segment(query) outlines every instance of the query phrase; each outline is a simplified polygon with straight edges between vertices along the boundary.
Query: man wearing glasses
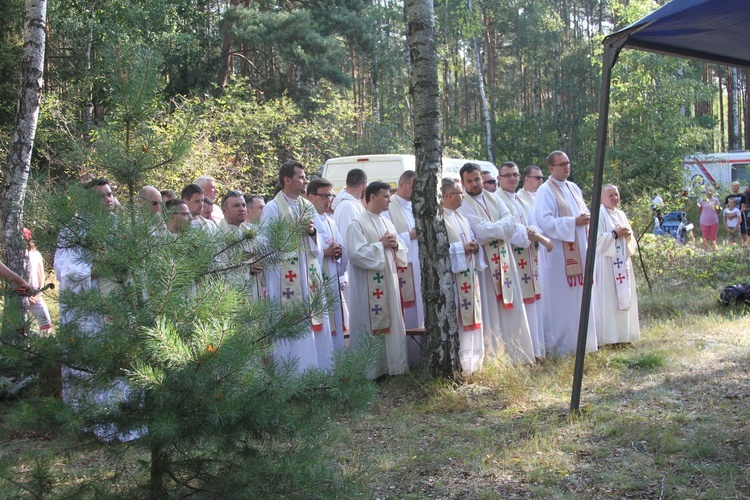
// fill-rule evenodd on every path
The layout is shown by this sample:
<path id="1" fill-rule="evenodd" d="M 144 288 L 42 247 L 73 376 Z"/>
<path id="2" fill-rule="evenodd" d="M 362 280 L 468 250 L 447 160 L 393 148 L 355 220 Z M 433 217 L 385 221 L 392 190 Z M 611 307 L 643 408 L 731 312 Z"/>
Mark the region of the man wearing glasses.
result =
<path id="1" fill-rule="evenodd" d="M 544 181 L 544 177 L 540 168 L 534 165 L 528 165 L 523 172 L 523 187 L 517 191 L 516 195 L 533 210 L 535 205 L 534 203 L 537 189 L 541 186 Z"/>
<path id="2" fill-rule="evenodd" d="M 513 161 L 503 163 L 500 167 L 498 176 L 499 188 L 496 194 L 507 207 L 515 219 L 526 228 L 525 233 L 521 231 L 515 233 L 510 241 L 514 256 L 514 262 L 518 271 L 523 298 L 523 302 L 529 324 L 533 349 L 536 359 L 545 357 L 543 321 L 541 305 L 541 289 L 537 247 L 541 244 L 549 251 L 553 248 L 550 240 L 543 235 L 533 215 L 533 209 L 515 194 L 520 180 L 519 169 Z"/>
<path id="3" fill-rule="evenodd" d="M 585 261 L 588 243 L 587 237 L 590 214 L 578 186 L 567 180 L 571 171 L 571 163 L 565 152 L 553 151 L 547 158 L 551 177 L 536 191 L 535 214 L 538 225 L 554 246 L 551 252 L 539 252 L 541 288 L 548 294 L 551 300 L 545 300 L 542 304 L 547 356 L 562 356 L 576 352 L 580 310 L 583 291 Z M 590 308 L 586 352 L 597 351 L 597 343 L 594 319 L 594 306 Z"/>
<path id="4" fill-rule="evenodd" d="M 486 171 L 482 171 L 483 188 L 491 193 L 495 193 L 497 189 L 497 181 L 493 176 L 492 172 Z"/>
<path id="5" fill-rule="evenodd" d="M 526 233 L 526 228 L 516 222 L 503 202 L 495 196 L 482 188 L 482 176 L 480 167 L 474 163 L 466 163 L 459 171 L 465 194 L 463 203 L 457 210 L 468 221 L 477 241 L 483 248 L 486 267 L 479 278 L 482 298 L 482 324 L 490 354 L 505 352 L 514 363 L 533 363 L 535 359 L 528 323 L 524 309 L 518 274 L 509 242 L 519 236 L 515 233 Z"/>
<path id="6" fill-rule="evenodd" d="M 139 201 L 144 211 L 151 212 L 155 214 L 161 214 L 162 195 L 155 187 L 148 185 L 140 189 L 138 196 Z"/>
<path id="7" fill-rule="evenodd" d="M 476 240 L 468 222 L 457 210 L 463 204 L 463 192 L 460 184 L 454 179 L 442 179 L 442 194 L 446 228 L 448 235 L 451 266 L 454 277 L 454 290 L 456 297 L 455 303 L 459 325 L 459 357 L 464 376 L 482 369 L 484 355 L 484 342 L 482 324 L 480 274 L 486 266 L 482 249 Z"/>
<path id="8" fill-rule="evenodd" d="M 348 282 L 347 267 L 348 263 L 343 244 L 343 239 L 332 217 L 328 215 L 335 193 L 331 183 L 324 179 L 317 178 L 307 184 L 307 198 L 314 206 L 317 214 L 313 221 L 320 237 L 324 250 L 318 254 L 318 263 L 322 273 L 323 280 L 328 282 L 335 302 L 332 308 L 334 322 L 331 326 L 333 348 L 337 350 L 345 348 L 345 335 L 348 335 L 349 315 L 343 292 Z"/>

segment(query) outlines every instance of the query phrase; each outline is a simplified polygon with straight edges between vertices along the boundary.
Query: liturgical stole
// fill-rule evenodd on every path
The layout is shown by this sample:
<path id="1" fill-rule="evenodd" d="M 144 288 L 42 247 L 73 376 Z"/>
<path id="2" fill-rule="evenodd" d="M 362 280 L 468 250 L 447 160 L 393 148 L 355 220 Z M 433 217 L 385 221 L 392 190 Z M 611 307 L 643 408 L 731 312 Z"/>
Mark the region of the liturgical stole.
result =
<path id="1" fill-rule="evenodd" d="M 413 272 L 413 264 L 407 263 L 405 267 L 401 267 L 397 266 L 402 302 L 402 306 L 405 308 L 415 307 L 416 303 L 414 274 Z M 391 197 L 392 205 L 389 211 L 392 222 L 398 233 L 408 233 L 410 231 L 407 220 L 404 214 L 404 208 L 401 204 L 396 196 Z"/>
<path id="2" fill-rule="evenodd" d="M 578 240 L 577 231 L 574 231 L 574 242 L 569 242 L 563 241 L 563 247 L 565 262 L 565 270 L 569 286 L 583 285 L 583 264 L 581 260 L 580 244 Z M 572 217 L 572 211 L 559 185 L 551 178 L 547 181 L 556 199 L 558 210 L 559 217 Z M 583 201 L 568 185 L 567 180 L 565 186 L 571 194 L 573 198 L 578 206 L 580 213 L 586 213 L 587 209 Z M 588 224 L 586 231 L 588 233 Z"/>
<path id="3" fill-rule="evenodd" d="M 465 332 L 479 330 L 481 326 L 481 306 L 478 274 L 475 264 L 475 255 L 467 255 L 468 268 L 454 274 L 458 300 L 458 309 Z M 464 218 L 458 213 L 454 212 L 452 217 L 446 214 L 445 222 L 449 243 L 467 242 L 469 233 L 468 225 Z"/>
<path id="4" fill-rule="evenodd" d="M 618 306 L 619 310 L 629 310 L 631 306 L 631 276 L 629 252 L 627 245 L 627 237 L 620 237 L 614 240 L 616 254 L 616 258 L 610 258 L 612 271 L 618 300 Z M 611 235 L 612 231 L 623 226 L 616 219 L 615 214 L 611 214 L 609 210 L 602 205 L 601 213 L 604 221 L 607 233 Z"/>
<path id="5" fill-rule="evenodd" d="M 508 247 L 503 240 L 497 239 L 483 245 L 485 256 L 496 295 L 496 301 L 502 301 L 504 309 L 513 309 L 513 284 L 511 280 L 510 265 L 510 256 Z M 468 203 L 479 217 L 483 217 L 490 222 L 500 221 L 500 210 L 497 199 L 488 193 L 485 197 L 484 191 L 482 195 L 486 208 L 470 195 L 465 196 L 464 202 Z"/>
<path id="6" fill-rule="evenodd" d="M 282 305 L 303 300 L 303 294 L 301 277 L 304 272 L 307 277 L 307 283 L 313 291 L 322 281 L 319 268 L 318 269 L 316 256 L 312 254 L 307 233 L 300 237 L 299 252 L 288 260 L 282 261 L 280 268 L 280 301 Z M 285 216 L 298 223 L 304 217 L 315 213 L 314 208 L 310 202 L 302 198 L 297 199 L 296 212 L 292 210 L 282 190 L 274 198 L 278 206 L 280 216 Z M 323 321 L 322 315 L 312 317 L 312 327 L 314 332 L 322 331 Z M 305 252 L 308 267 L 302 268 L 301 252 Z"/>

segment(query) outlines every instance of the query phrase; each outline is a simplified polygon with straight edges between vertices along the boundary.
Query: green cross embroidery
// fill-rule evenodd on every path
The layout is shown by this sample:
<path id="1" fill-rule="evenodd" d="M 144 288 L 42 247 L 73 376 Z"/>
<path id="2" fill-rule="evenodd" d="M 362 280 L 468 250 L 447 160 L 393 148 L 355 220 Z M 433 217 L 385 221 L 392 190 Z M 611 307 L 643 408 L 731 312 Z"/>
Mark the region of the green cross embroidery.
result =
<path id="1" fill-rule="evenodd" d="M 505 247 L 503 246 L 500 250 L 501 255 L 504 257 L 505 257 L 507 252 Z"/>
<path id="2" fill-rule="evenodd" d="M 519 247 L 514 247 L 514 250 L 517 255 L 521 255 L 522 254 L 524 249 Z"/>
<path id="3" fill-rule="evenodd" d="M 470 269 L 468 269 L 464 271 L 459 272 L 465 277 L 469 277 L 468 276 L 470 272 Z"/>
<path id="4" fill-rule="evenodd" d="M 499 247 L 498 246 L 498 241 L 496 240 L 494 240 L 489 243 L 490 247 L 495 248 Z"/>
<path id="5" fill-rule="evenodd" d="M 315 274 L 316 270 L 316 269 L 315 265 L 311 265 L 309 269 L 310 274 Z"/>
<path id="6" fill-rule="evenodd" d="M 295 256 L 290 258 L 289 262 L 291 265 L 295 265 L 299 259 L 297 256 Z"/>
<path id="7" fill-rule="evenodd" d="M 373 276 L 373 280 L 380 284 L 384 277 L 380 272 L 377 272 L 376 275 Z"/>

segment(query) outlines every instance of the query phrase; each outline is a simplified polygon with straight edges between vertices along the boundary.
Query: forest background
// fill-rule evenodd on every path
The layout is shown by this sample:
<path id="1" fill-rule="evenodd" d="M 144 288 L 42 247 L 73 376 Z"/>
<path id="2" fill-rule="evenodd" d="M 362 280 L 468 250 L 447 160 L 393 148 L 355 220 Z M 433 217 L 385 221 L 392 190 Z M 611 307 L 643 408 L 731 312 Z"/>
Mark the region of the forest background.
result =
<path id="1" fill-rule="evenodd" d="M 214 175 L 225 189 L 238 188 L 250 193 L 271 194 L 280 161 L 297 158 L 313 170 L 331 157 L 355 154 L 412 153 L 412 104 L 408 89 L 410 66 L 401 1 L 319 0 L 312 2 L 264 2 L 208 0 L 100 1 L 65 0 L 49 3 L 44 89 L 31 175 L 50 184 L 102 173 L 102 157 L 94 152 L 132 119 L 146 132 L 132 147 L 149 152 L 187 138 L 191 153 L 149 170 L 143 181 L 176 191 L 199 175 Z M 567 150 L 574 163 L 573 178 L 585 188 L 592 177 L 603 37 L 629 24 L 665 2 L 572 0 L 500 1 L 435 2 L 444 155 L 539 165 L 553 148 Z M 681 193 L 681 159 L 688 153 L 742 149 L 750 139 L 747 74 L 744 70 L 625 50 L 613 76 L 609 142 L 605 181 L 620 184 L 626 202 L 659 192 L 665 198 Z M 16 76 L 0 82 L 0 143 L 7 154 L 20 80 L 23 6 L 20 1 L 0 0 L 0 74 Z M 123 95 L 131 74 L 146 67 L 159 69 L 142 97 L 149 110 L 141 117 L 123 114 Z"/>

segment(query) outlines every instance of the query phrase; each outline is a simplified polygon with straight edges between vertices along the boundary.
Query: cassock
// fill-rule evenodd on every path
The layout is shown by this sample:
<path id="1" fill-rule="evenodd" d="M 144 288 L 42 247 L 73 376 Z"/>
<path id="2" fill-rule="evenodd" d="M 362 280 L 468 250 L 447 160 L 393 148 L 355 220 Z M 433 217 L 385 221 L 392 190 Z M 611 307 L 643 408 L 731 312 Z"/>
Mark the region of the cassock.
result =
<path id="1" fill-rule="evenodd" d="M 62 400 L 76 411 L 85 411 L 87 406 L 96 405 L 104 409 L 109 408 L 114 412 L 119 411 L 120 404 L 133 397 L 133 392 L 125 378 L 118 378 L 111 381 L 104 387 L 92 387 L 92 376 L 90 372 L 62 366 Z M 103 295 L 105 287 L 101 287 L 98 279 L 92 276 L 92 263 L 90 255 L 78 246 L 68 247 L 69 236 L 64 229 L 60 236 L 54 259 L 54 266 L 61 293 L 85 294 L 91 289 L 99 289 Z M 76 329 L 85 336 L 94 337 L 100 334 L 103 324 L 103 317 L 96 315 L 81 317 L 76 314 L 75 306 L 69 307 L 79 299 L 75 295 L 61 297 L 59 308 L 61 325 L 74 324 Z M 99 438 L 107 442 L 116 440 L 127 442 L 138 438 L 145 434 L 145 429 L 121 431 L 113 424 L 95 426 L 91 431 Z"/>
<path id="2" fill-rule="evenodd" d="M 315 281 L 322 281 L 317 259 L 321 246 L 320 233 L 313 235 L 307 234 L 301 238 L 302 244 L 291 258 L 275 268 L 265 268 L 265 274 L 268 300 L 280 301 L 282 305 L 293 302 L 308 300 L 308 291 Z M 311 322 L 309 332 L 305 335 L 294 340 L 284 339 L 276 342 L 274 356 L 281 360 L 297 360 L 299 373 L 309 368 L 327 369 L 332 366 L 333 344 L 327 314 L 320 317 L 314 317 Z M 273 219 L 283 216 L 298 220 L 302 217 L 313 219 L 317 213 L 309 201 L 301 197 L 295 200 L 288 197 L 281 191 L 264 208 L 261 215 L 261 225 L 266 225 Z"/>
<path id="3" fill-rule="evenodd" d="M 357 199 L 347 192 L 346 190 L 342 190 L 333 201 L 332 206 L 334 221 L 341 235 L 345 237 L 350 224 L 357 215 L 365 211 L 364 205 Z M 350 304 L 349 295 L 351 287 L 347 286 L 343 292 L 344 300 Z"/>
<path id="4" fill-rule="evenodd" d="M 545 342 L 548 356 L 562 356 L 576 352 L 581 304 L 583 292 L 583 269 L 587 247 L 587 225 L 576 226 L 575 217 L 587 211 L 579 188 L 574 183 L 566 181 L 560 182 L 551 177 L 537 190 L 535 204 L 535 215 L 537 223 L 547 237 L 551 239 L 554 246 L 551 252 L 539 252 L 539 258 L 542 288 L 549 299 L 542 302 Z M 590 312 L 586 348 L 586 352 L 597 351 L 596 331 L 592 304 Z M 565 204 L 562 215 L 557 196 L 560 192 Z"/>
<path id="5" fill-rule="evenodd" d="M 404 321 L 406 329 L 415 329 L 424 328 L 424 314 L 421 285 L 421 269 L 419 259 L 418 240 L 410 238 L 410 231 L 415 228 L 415 222 L 413 214 L 411 201 L 396 195 L 392 195 L 389 211 L 381 214 L 392 222 L 402 240 L 407 244 L 409 250 L 407 256 L 407 265 L 398 267 L 401 295 L 404 312 Z M 424 358 L 423 343 L 423 336 L 410 336 L 407 340 L 407 351 L 410 367 L 420 366 Z"/>
<path id="6" fill-rule="evenodd" d="M 513 261 L 514 257 L 508 243 L 510 239 L 521 238 L 526 229 L 514 219 L 504 204 L 492 194 L 484 189 L 481 195 L 474 197 L 465 192 L 464 203 L 457 209 L 469 223 L 478 243 L 483 247 L 486 267 L 480 279 L 482 305 L 483 331 L 489 353 L 506 352 L 512 361 L 528 363 L 535 361 L 535 357 L 528 323 L 523 305 L 522 294 L 517 269 Z"/>
<path id="7" fill-rule="evenodd" d="M 365 373 L 366 378 L 374 379 L 382 375 L 398 375 L 408 372 L 405 328 L 402 315 L 397 267 L 406 265 L 408 249 L 391 222 L 381 216 L 365 210 L 355 217 L 348 229 L 345 237 L 346 249 L 349 261 L 349 298 L 352 344 L 356 346 L 364 335 L 376 335 L 383 341 L 381 352 L 372 365 L 366 368 Z M 396 235 L 398 249 L 385 248 L 379 240 L 387 232 Z"/>
<path id="8" fill-rule="evenodd" d="M 263 273 L 252 273 L 252 267 L 248 262 L 247 264 L 227 271 L 227 277 L 233 284 L 243 289 L 248 297 L 255 300 L 265 298 L 265 286 L 263 282 Z M 249 254 L 252 253 L 252 248 L 248 240 L 244 240 L 240 243 L 235 245 L 221 253 L 217 258 L 220 264 L 229 265 L 236 265 L 243 260 L 251 261 L 252 259 Z M 235 241 L 243 238 L 245 231 L 253 231 L 257 232 L 257 227 L 253 228 L 250 224 L 243 222 L 238 226 L 230 225 L 226 220 L 222 218 L 217 225 L 220 232 Z"/>
<path id="9" fill-rule="evenodd" d="M 484 342 L 482 324 L 480 273 L 485 267 L 483 250 L 481 246 L 476 254 L 470 255 L 465 254 L 463 243 L 469 242 L 475 239 L 468 222 L 459 212 L 444 208 L 446 229 L 448 233 L 451 268 L 454 275 L 454 283 L 455 301 L 459 326 L 459 357 L 464 375 L 469 375 L 481 369 L 483 364 L 484 354 Z"/>
<path id="10" fill-rule="evenodd" d="M 545 357 L 543 318 L 541 304 L 541 286 L 538 259 L 538 251 L 536 243 L 529 240 L 527 231 L 526 233 L 515 233 L 510 241 L 513 250 L 523 296 L 523 301 L 529 325 L 534 353 L 537 358 Z M 514 193 L 508 193 L 499 188 L 495 193 L 506 205 L 516 220 L 527 227 L 531 227 L 541 234 L 541 230 L 536 224 L 532 208 L 524 202 Z"/>
<path id="11" fill-rule="evenodd" d="M 331 324 L 332 341 L 334 349 L 343 349 L 345 345 L 344 335 L 349 332 L 349 314 L 343 292 L 348 283 L 347 268 L 348 261 L 346 255 L 345 245 L 342 237 L 333 219 L 326 214 L 318 214 L 313 221 L 323 244 L 323 250 L 335 243 L 342 245 L 342 256 L 337 259 L 333 257 L 326 258 L 321 250 L 318 255 L 318 260 L 324 282 L 328 281 L 334 302 L 329 312 L 335 320 Z"/>
<path id="12" fill-rule="evenodd" d="M 631 255 L 637 250 L 631 227 L 624 212 L 618 209 L 610 210 L 601 205 L 596 249 L 597 253 L 595 268 L 594 296 L 597 300 L 595 314 L 597 340 L 599 345 L 632 342 L 640 339 L 640 332 L 636 286 L 632 266 Z M 631 230 L 631 236 L 615 238 L 612 232 L 618 227 L 626 227 Z"/>

